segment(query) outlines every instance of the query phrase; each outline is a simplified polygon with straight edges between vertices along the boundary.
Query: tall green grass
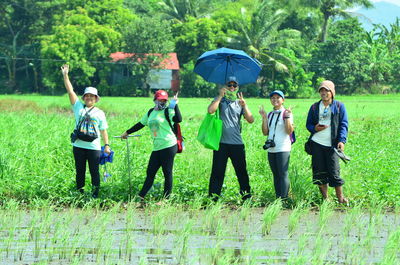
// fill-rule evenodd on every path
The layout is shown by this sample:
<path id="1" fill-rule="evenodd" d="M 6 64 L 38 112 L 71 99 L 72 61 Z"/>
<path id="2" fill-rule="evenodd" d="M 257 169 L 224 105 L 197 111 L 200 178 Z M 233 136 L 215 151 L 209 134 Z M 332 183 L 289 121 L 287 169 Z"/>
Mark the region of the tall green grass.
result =
<path id="1" fill-rule="evenodd" d="M 67 96 L 57 97 L 30 95 L 21 96 L 0 96 L 0 141 L 2 145 L 0 152 L 0 197 L 1 201 L 13 199 L 27 205 L 39 200 L 49 201 L 53 205 L 79 205 L 81 200 L 89 200 L 85 197 L 81 198 L 75 191 L 75 172 L 69 136 L 74 126 L 73 116 Z M 400 128 L 398 107 L 400 103 L 400 95 L 380 95 L 373 96 L 337 97 L 346 104 L 349 117 L 349 136 L 345 152 L 353 159 L 347 164 L 341 164 L 341 174 L 345 181 L 344 192 L 353 204 L 370 205 L 370 201 L 379 201 L 385 206 L 395 206 L 400 200 L 400 168 L 397 151 L 400 145 L 399 132 Z M 186 151 L 176 156 L 174 171 L 173 203 L 195 204 L 199 205 L 207 203 L 208 185 L 211 168 L 212 151 L 204 148 L 196 140 L 196 134 L 211 99 L 181 98 L 179 103 L 183 117 L 182 130 L 185 137 Z M 141 137 L 129 139 L 130 150 L 132 191 L 129 191 L 126 142 L 111 137 L 111 147 L 115 152 L 115 161 L 107 167 L 112 176 L 106 183 L 102 182 L 101 187 L 100 199 L 105 204 L 128 200 L 130 192 L 134 195 L 138 193 L 144 181 L 147 164 L 152 147 L 150 136 L 147 128 L 143 128 L 139 133 Z M 255 118 L 253 125 L 242 121 L 242 133 L 246 148 L 247 161 L 251 187 L 253 192 L 252 205 L 261 206 L 270 204 L 275 198 L 272 179 L 265 152 L 262 148 L 265 138 L 261 132 L 261 119 L 257 109 L 261 104 L 270 109 L 269 99 L 246 99 Z M 301 201 L 308 204 L 319 204 L 321 200 L 318 190 L 311 181 L 310 157 L 303 151 L 303 145 L 309 134 L 305 128 L 305 121 L 309 107 L 316 99 L 287 99 L 285 105 L 294 107 L 293 111 L 297 137 L 297 141 L 293 146 L 289 170 L 291 185 L 290 195 L 295 205 Z M 109 125 L 109 136 L 119 135 L 139 120 L 153 104 L 151 98 L 111 98 L 103 97 L 97 105 L 105 111 Z M 221 201 L 236 204 L 241 204 L 238 184 L 233 167 L 228 163 Z M 163 176 L 161 170 L 156 177 L 155 185 L 148 195 L 149 200 L 162 198 L 163 190 Z M 86 183 L 90 186 L 90 177 L 88 172 Z M 330 196 L 334 196 L 334 190 L 329 188 Z"/>

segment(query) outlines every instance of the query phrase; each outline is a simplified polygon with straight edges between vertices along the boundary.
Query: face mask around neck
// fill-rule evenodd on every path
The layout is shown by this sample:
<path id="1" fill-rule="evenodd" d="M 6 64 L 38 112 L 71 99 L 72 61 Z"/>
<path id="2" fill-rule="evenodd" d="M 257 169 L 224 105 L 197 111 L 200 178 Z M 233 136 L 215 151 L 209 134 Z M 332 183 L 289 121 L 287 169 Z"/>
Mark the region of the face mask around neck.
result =
<path id="1" fill-rule="evenodd" d="M 237 98 L 237 91 L 229 91 L 229 90 L 225 92 L 225 98 L 231 101 L 235 101 Z"/>
<path id="2" fill-rule="evenodd" d="M 160 110 L 165 109 L 167 105 L 166 102 L 162 102 L 157 100 L 154 101 L 155 105 L 155 110 Z"/>

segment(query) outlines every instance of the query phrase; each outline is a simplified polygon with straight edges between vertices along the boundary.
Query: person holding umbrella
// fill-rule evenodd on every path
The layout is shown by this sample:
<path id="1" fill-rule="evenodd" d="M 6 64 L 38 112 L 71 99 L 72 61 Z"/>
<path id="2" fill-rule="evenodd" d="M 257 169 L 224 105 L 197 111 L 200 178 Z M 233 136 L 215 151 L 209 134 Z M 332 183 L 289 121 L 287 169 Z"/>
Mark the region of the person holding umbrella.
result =
<path id="1" fill-rule="evenodd" d="M 174 158 L 177 152 L 177 139 L 168 121 L 172 121 L 175 123 L 179 123 L 183 120 L 178 105 L 178 94 L 176 94 L 170 104 L 167 104 L 168 98 L 168 93 L 163 90 L 158 90 L 154 96 L 154 102 L 155 106 L 142 116 L 141 120 L 121 135 L 121 139 L 127 139 L 128 135 L 148 126 L 151 132 L 151 136 L 153 140 L 153 149 L 148 163 L 144 185 L 138 195 L 141 200 L 145 200 L 143 199 L 152 186 L 155 178 L 155 176 L 160 167 L 162 167 L 165 180 L 164 185 L 164 197 L 168 198 L 172 190 L 173 178 L 173 168 Z"/>
<path id="2" fill-rule="evenodd" d="M 97 89 L 93 87 L 86 87 L 82 97 L 84 104 L 79 100 L 68 77 L 69 69 L 69 65 L 65 64 L 61 68 L 66 89 L 68 93 L 70 102 L 73 108 L 76 124 L 76 129 L 71 136 L 71 140 L 73 145 L 73 152 L 75 161 L 77 190 L 84 194 L 86 162 L 88 162 L 91 176 L 92 186 L 92 196 L 97 199 L 99 192 L 100 184 L 99 163 L 101 151 L 100 137 L 96 136 L 99 131 L 104 143 L 104 152 L 110 154 L 111 150 L 110 150 L 107 130 L 108 126 L 104 112 L 94 105 L 100 100 Z M 94 133 L 94 135 L 91 139 L 87 139 L 84 134 L 89 132 Z M 87 127 L 83 126 L 85 120 Z"/>
<path id="3" fill-rule="evenodd" d="M 245 147 L 242 140 L 241 133 L 240 119 L 243 115 L 246 121 L 250 123 L 254 123 L 254 118 L 243 97 L 243 93 L 238 93 L 239 85 L 236 76 L 229 76 L 226 83 L 226 87 L 222 87 L 219 91 L 219 94 L 208 107 L 208 113 L 213 114 L 219 107 L 220 113 L 220 117 L 223 122 L 222 135 L 218 152 L 213 150 L 213 155 L 212 170 L 209 183 L 209 196 L 217 201 L 221 194 L 228 158 L 230 158 L 238 179 L 240 187 L 240 193 L 244 201 L 251 197 L 250 188 L 245 155 Z"/>

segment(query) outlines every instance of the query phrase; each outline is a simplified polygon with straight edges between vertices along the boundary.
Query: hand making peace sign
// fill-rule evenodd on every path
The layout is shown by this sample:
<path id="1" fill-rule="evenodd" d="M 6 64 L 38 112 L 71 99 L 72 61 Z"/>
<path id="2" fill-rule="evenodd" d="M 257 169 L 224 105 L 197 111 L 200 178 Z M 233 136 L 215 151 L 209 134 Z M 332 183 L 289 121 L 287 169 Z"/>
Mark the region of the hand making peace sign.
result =
<path id="1" fill-rule="evenodd" d="M 246 102 L 243 97 L 243 93 L 241 92 L 240 92 L 238 93 L 239 103 L 242 107 L 246 106 Z"/>

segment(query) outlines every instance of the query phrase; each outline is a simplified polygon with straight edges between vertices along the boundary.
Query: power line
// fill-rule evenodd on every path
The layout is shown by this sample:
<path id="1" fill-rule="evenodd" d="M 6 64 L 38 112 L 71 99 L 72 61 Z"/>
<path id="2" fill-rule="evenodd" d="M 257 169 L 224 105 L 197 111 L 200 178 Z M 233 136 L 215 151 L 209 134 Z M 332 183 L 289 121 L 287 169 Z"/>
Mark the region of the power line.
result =
<path id="1" fill-rule="evenodd" d="M 135 64 L 146 65 L 152 65 L 154 64 L 143 61 L 139 63 L 135 62 L 130 62 L 126 60 L 112 61 L 99 61 L 85 60 L 85 62 L 96 64 L 125 65 L 129 65 L 133 63 Z M 12 58 L 12 59 L 8 57 L 0 56 L 0 59 L 8 60 L 31 61 L 40 61 L 59 62 L 64 63 L 68 61 L 68 60 L 59 59 L 39 58 L 29 58 L 25 57 L 25 58 L 20 57 Z M 306 68 L 311 68 L 314 66 L 338 66 L 338 64 L 336 63 L 332 63 L 326 62 L 324 63 L 305 63 L 301 65 L 301 67 Z M 358 63 L 350 62 L 349 65 L 369 65 L 372 63 Z M 395 60 L 387 60 L 384 62 L 391 64 L 391 63 L 395 63 Z M 273 64 L 263 64 L 264 67 L 273 66 L 275 65 Z M 73 59 L 72 59 L 69 61 L 77 61 Z"/>

